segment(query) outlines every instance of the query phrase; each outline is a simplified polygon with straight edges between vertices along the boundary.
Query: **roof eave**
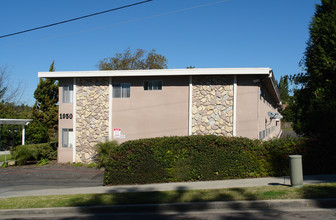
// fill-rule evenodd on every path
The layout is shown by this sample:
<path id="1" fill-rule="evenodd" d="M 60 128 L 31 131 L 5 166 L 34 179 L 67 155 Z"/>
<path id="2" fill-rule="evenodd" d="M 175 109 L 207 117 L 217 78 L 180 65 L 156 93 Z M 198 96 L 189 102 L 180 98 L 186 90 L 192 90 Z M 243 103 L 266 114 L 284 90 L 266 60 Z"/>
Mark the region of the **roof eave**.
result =
<path id="1" fill-rule="evenodd" d="M 194 75 L 255 75 L 253 74 L 262 75 L 268 75 L 270 68 L 200 68 L 194 69 L 162 69 L 140 70 L 117 70 L 95 71 L 79 71 L 45 72 L 39 72 L 38 75 L 39 78 L 51 78 L 55 79 L 60 78 L 87 77 L 115 77 L 138 76 L 179 76 L 183 75 L 187 76 Z"/>

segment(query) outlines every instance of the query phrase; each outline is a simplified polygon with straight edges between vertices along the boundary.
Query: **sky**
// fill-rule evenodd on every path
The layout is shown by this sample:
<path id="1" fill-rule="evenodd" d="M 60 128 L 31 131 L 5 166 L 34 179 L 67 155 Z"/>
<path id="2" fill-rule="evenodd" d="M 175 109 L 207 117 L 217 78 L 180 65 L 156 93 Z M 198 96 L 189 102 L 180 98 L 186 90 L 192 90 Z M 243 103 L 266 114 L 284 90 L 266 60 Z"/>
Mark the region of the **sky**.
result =
<path id="1" fill-rule="evenodd" d="M 147 3 L 51 27 L 4 38 L 0 38 L 0 67 L 7 67 L 8 79 L 12 88 L 17 85 L 21 86 L 22 96 L 18 97 L 21 103 L 32 106 L 35 100 L 33 95 L 39 81 L 38 72 L 48 72 L 50 65 L 54 59 L 56 71 L 82 71 L 97 70 L 97 64 L 99 60 L 121 52 L 128 48 L 135 49 L 140 48 L 148 51 L 155 49 L 157 53 L 164 55 L 168 60 L 168 69 L 185 68 L 190 65 L 199 68 L 230 68 L 253 67 L 271 67 L 278 81 L 282 75 L 294 74 L 300 72 L 302 68 L 298 65 L 303 56 L 309 36 L 308 28 L 315 11 L 315 5 L 320 3 L 320 0 L 154 0 Z M 62 21 L 143 1 L 142 0 L 8 0 L 0 0 L 0 36 L 17 32 Z"/>

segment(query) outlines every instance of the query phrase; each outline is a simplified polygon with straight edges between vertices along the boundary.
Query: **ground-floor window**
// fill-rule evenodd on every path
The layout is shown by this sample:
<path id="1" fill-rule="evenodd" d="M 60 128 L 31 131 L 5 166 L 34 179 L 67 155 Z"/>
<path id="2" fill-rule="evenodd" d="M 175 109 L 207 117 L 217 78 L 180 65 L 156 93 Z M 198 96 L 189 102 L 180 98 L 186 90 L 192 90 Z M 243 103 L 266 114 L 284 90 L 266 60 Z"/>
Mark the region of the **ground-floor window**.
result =
<path id="1" fill-rule="evenodd" d="M 73 129 L 62 129 L 62 147 L 71 148 L 72 148 L 74 144 L 74 140 Z"/>

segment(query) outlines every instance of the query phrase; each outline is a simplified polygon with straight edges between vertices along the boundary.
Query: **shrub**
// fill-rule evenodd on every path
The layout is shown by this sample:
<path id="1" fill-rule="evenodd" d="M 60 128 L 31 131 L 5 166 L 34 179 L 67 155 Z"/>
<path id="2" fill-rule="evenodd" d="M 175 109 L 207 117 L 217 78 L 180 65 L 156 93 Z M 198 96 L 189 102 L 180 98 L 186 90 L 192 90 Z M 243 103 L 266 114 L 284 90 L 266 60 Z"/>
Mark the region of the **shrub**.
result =
<path id="1" fill-rule="evenodd" d="M 268 164 L 269 175 L 274 176 L 278 176 L 289 175 L 289 155 L 304 155 L 306 146 L 305 144 L 308 140 L 304 138 L 292 138 L 286 137 L 288 138 L 273 139 L 262 143 L 265 149 L 264 153 L 266 161 Z"/>
<path id="2" fill-rule="evenodd" d="M 56 148 L 57 144 L 49 143 L 42 143 L 44 144 L 39 144 L 25 145 L 17 146 L 12 154 L 13 154 L 16 161 L 18 165 L 23 165 L 27 163 L 27 161 L 37 160 L 41 160 L 42 158 L 47 159 L 55 159 L 57 155 L 57 151 Z"/>
<path id="3" fill-rule="evenodd" d="M 115 141 L 107 141 L 105 142 L 104 142 L 97 144 L 96 149 L 97 153 L 97 157 L 95 159 L 99 168 L 104 167 L 106 166 L 111 155 L 114 150 L 118 147 L 118 143 Z"/>
<path id="4" fill-rule="evenodd" d="M 307 155 L 309 139 L 300 138 L 292 138 L 276 139 L 263 142 L 246 138 L 236 137 L 234 138 L 209 135 L 203 136 L 166 137 L 145 139 L 124 142 L 119 146 L 115 143 L 108 142 L 99 144 L 98 149 L 98 155 L 100 166 L 105 167 L 104 184 L 126 184 L 147 183 L 177 181 L 215 180 L 271 176 L 280 176 L 289 174 L 289 165 L 288 156 L 292 154 L 300 154 L 306 157 Z M 311 172 L 307 169 L 305 173 Z"/>

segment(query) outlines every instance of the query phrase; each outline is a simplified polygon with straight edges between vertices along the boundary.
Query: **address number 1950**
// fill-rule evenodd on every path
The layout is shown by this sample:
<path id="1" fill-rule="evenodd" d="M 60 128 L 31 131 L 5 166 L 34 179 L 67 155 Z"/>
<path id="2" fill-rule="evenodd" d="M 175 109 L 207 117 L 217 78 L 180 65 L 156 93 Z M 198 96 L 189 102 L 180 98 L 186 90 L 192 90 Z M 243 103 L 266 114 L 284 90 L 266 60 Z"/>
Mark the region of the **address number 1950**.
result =
<path id="1" fill-rule="evenodd" d="M 59 115 L 59 119 L 72 119 L 73 118 L 73 114 L 68 114 L 62 113 Z"/>

